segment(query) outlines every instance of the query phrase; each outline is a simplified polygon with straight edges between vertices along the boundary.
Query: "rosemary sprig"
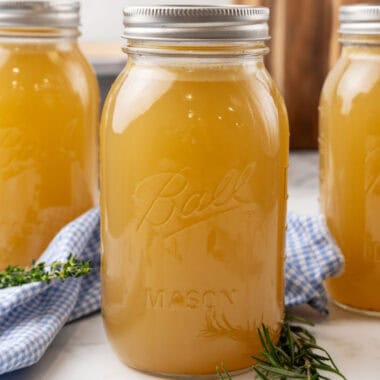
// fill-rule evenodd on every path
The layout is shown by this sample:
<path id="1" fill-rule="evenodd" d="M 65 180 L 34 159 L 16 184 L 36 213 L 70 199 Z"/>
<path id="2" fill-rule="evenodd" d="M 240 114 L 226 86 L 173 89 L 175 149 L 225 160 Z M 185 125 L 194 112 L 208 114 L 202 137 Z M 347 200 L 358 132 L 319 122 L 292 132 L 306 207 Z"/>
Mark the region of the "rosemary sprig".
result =
<path id="1" fill-rule="evenodd" d="M 232 380 L 232 378 L 231 376 L 225 367 L 223 363 L 222 365 L 222 370 L 221 370 L 217 367 L 216 369 L 218 378 L 221 380 Z"/>
<path id="2" fill-rule="evenodd" d="M 316 339 L 304 325 L 312 326 L 312 323 L 302 318 L 291 316 L 287 316 L 284 322 L 278 343 L 274 343 L 271 338 L 268 327 L 264 325 L 258 330 L 259 338 L 262 346 L 262 350 L 259 356 L 252 356 L 256 363 L 252 368 L 258 379 L 265 380 L 282 380 L 293 379 L 316 380 L 329 380 L 326 373 L 332 373 L 344 380 L 348 380 L 340 371 L 327 351 L 316 343 Z M 230 380 L 231 376 L 223 365 L 221 370 L 217 367 L 217 375 L 220 380 Z"/>
<path id="3" fill-rule="evenodd" d="M 53 279 L 58 279 L 62 281 L 73 277 L 75 278 L 89 274 L 92 270 L 90 261 L 81 261 L 72 255 L 70 255 L 65 262 L 54 262 L 50 264 L 40 263 L 33 262 L 31 266 L 26 268 L 18 266 L 9 266 L 2 272 L 0 272 L 0 289 L 36 282 L 50 283 Z"/>

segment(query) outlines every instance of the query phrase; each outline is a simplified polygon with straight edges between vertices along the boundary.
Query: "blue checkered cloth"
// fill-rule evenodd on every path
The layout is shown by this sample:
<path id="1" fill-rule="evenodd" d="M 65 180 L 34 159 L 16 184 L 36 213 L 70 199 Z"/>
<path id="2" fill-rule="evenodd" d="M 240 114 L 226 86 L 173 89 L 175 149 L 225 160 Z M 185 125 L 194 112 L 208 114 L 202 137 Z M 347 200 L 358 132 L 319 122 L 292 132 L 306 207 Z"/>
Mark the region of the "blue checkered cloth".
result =
<path id="1" fill-rule="evenodd" d="M 289 213 L 287 220 L 285 273 L 286 282 L 285 291 L 285 303 L 287 307 L 299 305 L 306 303 L 316 309 L 323 314 L 328 314 L 327 306 L 328 298 L 323 283 L 327 278 L 337 276 L 343 269 L 344 260 L 339 249 L 331 237 L 328 231 L 322 216 L 318 215 L 312 216 Z"/>
<path id="2" fill-rule="evenodd" d="M 98 310 L 100 306 L 100 284 L 99 271 L 100 259 L 99 214 L 98 209 L 92 209 L 62 229 L 39 260 L 47 263 L 66 259 L 70 252 L 80 259 L 92 261 L 94 269 L 91 275 L 75 279 L 69 279 L 64 282 L 56 281 L 49 284 L 36 283 L 0 290 L 0 374 L 32 365 L 39 360 L 64 324 Z M 322 218 L 318 216 L 302 216 L 292 214 L 288 215 L 286 276 L 286 306 L 308 303 L 322 313 L 327 313 L 327 298 L 323 283 L 325 278 L 338 274 L 343 264 L 342 256 L 326 231 Z"/>

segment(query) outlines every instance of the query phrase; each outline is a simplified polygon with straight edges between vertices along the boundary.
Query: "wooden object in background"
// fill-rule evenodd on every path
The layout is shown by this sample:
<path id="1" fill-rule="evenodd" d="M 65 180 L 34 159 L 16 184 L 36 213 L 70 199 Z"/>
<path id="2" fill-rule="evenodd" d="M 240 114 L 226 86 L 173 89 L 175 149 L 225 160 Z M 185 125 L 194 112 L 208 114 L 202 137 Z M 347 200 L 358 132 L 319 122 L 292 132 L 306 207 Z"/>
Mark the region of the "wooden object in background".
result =
<path id="1" fill-rule="evenodd" d="M 318 142 L 318 107 L 320 94 L 326 75 L 338 57 L 340 49 L 337 40 L 337 35 L 339 7 L 344 4 L 372 2 L 367 0 L 236 0 L 239 4 L 259 5 L 271 7 L 271 52 L 267 59 L 268 67 L 285 98 L 289 115 L 291 138 L 291 148 L 317 148 Z"/>
<path id="2" fill-rule="evenodd" d="M 318 107 L 321 88 L 329 68 L 329 54 L 332 23 L 331 0 L 244 0 L 239 3 L 267 6 L 271 8 L 271 33 L 272 37 L 271 52 L 268 58 L 268 67 L 285 98 L 289 115 L 291 138 L 291 148 L 316 148 L 318 136 Z"/>

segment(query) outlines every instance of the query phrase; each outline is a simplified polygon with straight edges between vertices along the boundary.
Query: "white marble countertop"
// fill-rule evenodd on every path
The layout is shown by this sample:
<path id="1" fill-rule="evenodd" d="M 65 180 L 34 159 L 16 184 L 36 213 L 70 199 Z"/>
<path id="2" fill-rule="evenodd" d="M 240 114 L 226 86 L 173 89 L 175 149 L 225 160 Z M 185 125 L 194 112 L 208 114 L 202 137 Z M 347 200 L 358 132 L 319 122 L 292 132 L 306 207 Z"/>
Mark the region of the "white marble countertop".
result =
<path id="1" fill-rule="evenodd" d="M 119 362 L 107 342 L 100 315 L 96 314 L 64 327 L 57 337 L 40 362 L 32 367 L 9 374 L 0 376 L 2 380 L 129 380 L 153 380 L 153 377 L 141 374 L 127 368 Z M 330 309 L 330 316 L 326 319 L 321 319 L 305 307 L 301 308 L 300 312 L 308 314 L 316 321 L 315 332 L 319 343 L 331 353 L 341 371 L 345 374 L 348 380 L 380 380 L 380 320 L 356 315 L 338 309 L 332 305 Z M 317 194 L 318 190 L 317 178 L 318 174 L 317 153 L 292 153 L 289 174 L 289 209 L 301 212 L 317 212 L 318 208 Z M 236 380 L 250 380 L 254 377 L 251 372 L 237 377 Z"/>

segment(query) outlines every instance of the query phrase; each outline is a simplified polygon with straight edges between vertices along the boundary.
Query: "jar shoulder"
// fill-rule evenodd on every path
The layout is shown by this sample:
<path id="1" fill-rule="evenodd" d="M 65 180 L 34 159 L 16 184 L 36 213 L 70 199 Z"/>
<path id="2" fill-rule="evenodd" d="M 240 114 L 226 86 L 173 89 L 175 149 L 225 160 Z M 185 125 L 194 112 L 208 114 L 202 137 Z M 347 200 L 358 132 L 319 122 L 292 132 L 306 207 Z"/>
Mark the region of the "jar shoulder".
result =
<path id="1" fill-rule="evenodd" d="M 321 97 L 321 106 L 330 105 L 339 102 L 345 110 L 346 114 L 359 100 L 365 98 L 380 97 L 380 51 L 368 49 L 357 49 L 353 48 L 343 52 L 341 56 L 328 75 L 323 86 Z"/>
<path id="2" fill-rule="evenodd" d="M 211 68 L 192 67 L 176 69 L 165 67 L 143 67 L 129 64 L 117 78 L 108 96 L 103 115 L 103 120 L 107 125 L 111 124 L 114 129 L 122 129 L 143 115 L 148 118 L 150 114 L 165 114 L 169 118 L 173 115 L 178 119 L 193 119 L 193 122 L 212 118 L 233 119 L 245 118 L 247 122 L 261 120 L 263 124 L 283 124 L 287 126 L 287 118 L 285 105 L 281 95 L 264 66 Z"/>
<path id="3" fill-rule="evenodd" d="M 35 46 L 5 47 L 0 44 L 0 85 L 4 94 L 11 90 L 15 94 L 14 90 L 21 96 L 26 90 L 31 97 L 33 93 L 37 96 L 42 96 L 51 92 L 72 93 L 81 97 L 99 97 L 96 76 L 90 64 L 77 45 L 63 47 L 47 46 Z"/>

